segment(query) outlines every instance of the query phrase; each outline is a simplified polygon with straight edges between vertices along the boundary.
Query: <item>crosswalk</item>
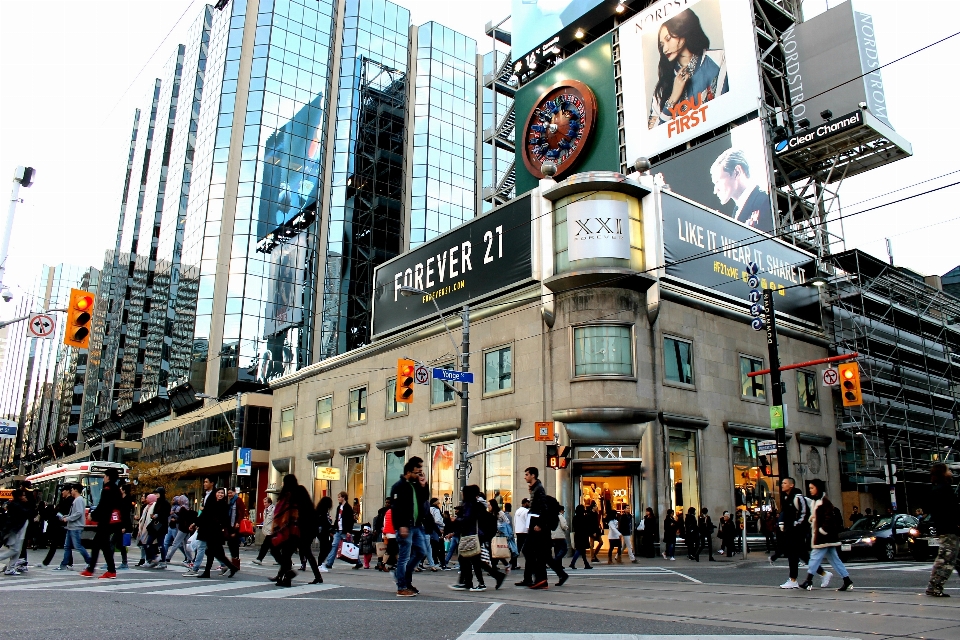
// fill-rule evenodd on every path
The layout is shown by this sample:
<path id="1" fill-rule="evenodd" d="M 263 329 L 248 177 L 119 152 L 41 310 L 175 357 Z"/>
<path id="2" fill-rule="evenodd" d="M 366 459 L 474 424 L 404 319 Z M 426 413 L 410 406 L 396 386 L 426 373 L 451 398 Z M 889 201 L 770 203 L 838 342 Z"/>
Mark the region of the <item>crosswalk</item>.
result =
<path id="1" fill-rule="evenodd" d="M 80 593 L 133 593 L 155 596 L 213 596 L 237 598 L 276 599 L 307 596 L 314 593 L 340 588 L 340 585 L 326 583 L 320 584 L 302 584 L 287 588 L 279 588 L 264 581 L 235 579 L 231 580 L 197 580 L 157 578 L 144 578 L 122 575 L 113 580 L 83 579 L 73 573 L 55 578 L 18 576 L 0 581 L 0 592 L 29 590 Z"/>
<path id="2" fill-rule="evenodd" d="M 700 581 L 685 574 L 665 567 L 636 565 L 624 566 L 612 566 L 595 565 L 592 570 L 578 570 L 570 573 L 578 578 L 588 578 L 635 577 L 639 576 L 648 577 L 660 577 L 677 578 L 696 583 L 700 583 Z"/>
<path id="3" fill-rule="evenodd" d="M 932 566 L 932 561 L 928 563 L 916 562 L 890 562 L 878 561 L 876 562 L 846 562 L 844 566 L 850 571 L 871 570 L 893 572 L 905 572 L 930 573 Z M 769 568 L 782 569 L 788 565 L 784 560 L 772 565 L 768 563 L 762 566 Z M 826 563 L 828 567 L 830 563 Z"/>

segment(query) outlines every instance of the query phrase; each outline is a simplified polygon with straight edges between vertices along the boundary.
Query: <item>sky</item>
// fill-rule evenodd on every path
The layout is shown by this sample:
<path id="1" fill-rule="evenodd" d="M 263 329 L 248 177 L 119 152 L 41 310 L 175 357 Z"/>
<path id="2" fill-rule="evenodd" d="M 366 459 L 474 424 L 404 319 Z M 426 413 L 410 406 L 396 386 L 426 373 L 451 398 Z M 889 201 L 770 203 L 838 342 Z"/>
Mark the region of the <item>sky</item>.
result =
<path id="1" fill-rule="evenodd" d="M 33 166 L 37 171 L 35 185 L 21 191 L 4 281 L 18 299 L 35 281 L 43 264 L 102 265 L 104 251 L 114 246 L 134 109 L 142 105 L 155 77 L 202 7 L 202 0 L 0 0 L 0 176 L 11 178 L 16 165 Z M 891 121 L 896 131 L 913 145 L 913 157 L 844 181 L 839 192 L 845 215 L 960 180 L 960 156 L 952 151 L 952 142 L 960 138 L 960 121 L 953 115 L 960 90 L 960 35 L 882 69 Z M 927 274 L 943 274 L 959 264 L 960 210 L 955 203 L 960 196 L 960 185 L 844 219 L 845 248 L 859 248 L 886 260 L 885 238 L 891 239 L 896 264 Z M 874 15 L 880 60 L 887 63 L 960 31 L 960 2 L 948 0 L 890 0 L 856 0 L 855 9 Z M 490 51 L 490 39 L 484 35 L 484 24 L 510 15 L 510 0 L 455 2 L 448 0 L 398 0 L 410 9 L 415 25 L 434 20 L 477 39 L 479 52 Z M 827 0 L 805 0 L 804 8 L 808 18 L 827 9 Z M 0 303 L 0 317 L 9 317 L 15 303 Z"/>

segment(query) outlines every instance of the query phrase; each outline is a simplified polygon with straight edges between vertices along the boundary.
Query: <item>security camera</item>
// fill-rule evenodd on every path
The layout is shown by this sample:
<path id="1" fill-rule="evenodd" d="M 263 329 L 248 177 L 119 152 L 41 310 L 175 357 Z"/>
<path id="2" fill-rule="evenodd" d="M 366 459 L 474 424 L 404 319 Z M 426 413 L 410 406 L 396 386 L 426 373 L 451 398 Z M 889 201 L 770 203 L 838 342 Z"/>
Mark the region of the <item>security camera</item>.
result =
<path id="1" fill-rule="evenodd" d="M 14 296 L 8 287 L 4 287 L 0 291 L 0 295 L 4 302 L 11 302 Z"/>
<path id="2" fill-rule="evenodd" d="M 553 162 L 548 160 L 543 163 L 541 167 L 541 171 L 544 175 L 548 177 L 552 177 L 556 175 L 557 171 L 557 165 Z"/>
<path id="3" fill-rule="evenodd" d="M 651 164 L 648 158 L 644 157 L 639 157 L 634 161 L 633 166 L 634 170 L 639 173 L 644 174 L 651 170 Z"/>
<path id="4" fill-rule="evenodd" d="M 865 102 L 860 102 L 858 105 L 859 108 L 863 110 L 865 110 L 868 108 L 868 104 Z"/>

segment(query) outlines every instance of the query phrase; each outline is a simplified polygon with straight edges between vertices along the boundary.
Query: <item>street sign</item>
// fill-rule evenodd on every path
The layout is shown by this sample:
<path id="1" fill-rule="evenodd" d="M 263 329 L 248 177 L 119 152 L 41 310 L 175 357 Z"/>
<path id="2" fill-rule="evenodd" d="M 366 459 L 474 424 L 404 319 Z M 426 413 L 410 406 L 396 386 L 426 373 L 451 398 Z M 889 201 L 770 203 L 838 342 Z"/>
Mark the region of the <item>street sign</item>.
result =
<path id="1" fill-rule="evenodd" d="M 429 372 L 426 366 L 421 365 L 417 365 L 414 370 L 414 383 L 421 385 L 428 385 L 430 380 L 429 377 Z"/>
<path id="2" fill-rule="evenodd" d="M 785 425 L 784 416 L 784 406 L 780 405 L 770 406 L 771 429 L 783 429 Z"/>
<path id="3" fill-rule="evenodd" d="M 552 442 L 555 440 L 554 429 L 554 422 L 551 421 L 547 422 L 535 422 L 535 441 L 540 442 Z"/>
<path id="4" fill-rule="evenodd" d="M 250 476 L 252 473 L 252 448 L 241 448 L 238 450 L 237 471 L 237 476 Z"/>
<path id="5" fill-rule="evenodd" d="M 18 425 L 16 422 L 9 420 L 0 420 L 0 439 L 15 439 L 18 431 Z"/>
<path id="6" fill-rule="evenodd" d="M 822 376 L 822 385 L 829 387 L 835 386 L 839 383 L 839 378 L 838 371 L 832 368 L 828 368 L 823 371 Z"/>
<path id="7" fill-rule="evenodd" d="M 316 467 L 316 479 L 332 481 L 340 481 L 340 469 L 331 467 Z"/>
<path id="8" fill-rule="evenodd" d="M 459 382 L 472 384 L 474 381 L 474 374 L 471 372 L 465 372 L 447 369 L 437 368 L 433 368 L 433 378 L 440 380 L 444 380 L 448 382 Z"/>
<path id="9" fill-rule="evenodd" d="M 39 338 L 52 338 L 55 332 L 56 324 L 55 316 L 51 314 L 37 313 L 30 315 L 27 326 L 28 336 Z"/>
<path id="10" fill-rule="evenodd" d="M 776 440 L 762 440 L 757 443 L 757 451 L 758 455 L 775 455 L 777 450 L 777 445 Z"/>

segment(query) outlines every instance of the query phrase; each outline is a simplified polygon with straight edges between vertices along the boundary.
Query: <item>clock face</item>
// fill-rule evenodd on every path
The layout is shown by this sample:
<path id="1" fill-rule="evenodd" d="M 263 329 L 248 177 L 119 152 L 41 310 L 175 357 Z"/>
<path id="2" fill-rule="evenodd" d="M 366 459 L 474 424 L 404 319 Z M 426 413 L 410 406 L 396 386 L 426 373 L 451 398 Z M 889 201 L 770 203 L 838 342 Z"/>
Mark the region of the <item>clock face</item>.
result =
<path id="1" fill-rule="evenodd" d="M 575 165 L 578 157 L 588 143 L 596 117 L 596 102 L 593 92 L 583 83 L 571 79 L 554 86 L 541 96 L 528 117 L 523 134 L 523 144 L 522 157 L 529 172 L 538 178 L 545 178 L 541 168 L 545 162 L 552 161 L 557 167 L 555 179 L 570 171 Z"/>

